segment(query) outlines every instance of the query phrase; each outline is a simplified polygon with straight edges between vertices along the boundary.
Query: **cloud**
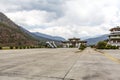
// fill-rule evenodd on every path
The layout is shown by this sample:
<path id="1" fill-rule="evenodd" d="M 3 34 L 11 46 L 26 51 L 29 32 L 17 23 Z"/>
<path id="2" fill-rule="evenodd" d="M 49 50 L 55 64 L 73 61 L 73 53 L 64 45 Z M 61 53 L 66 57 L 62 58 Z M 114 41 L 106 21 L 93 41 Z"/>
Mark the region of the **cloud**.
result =
<path id="1" fill-rule="evenodd" d="M 31 0 L 18 0 L 20 1 L 16 0 L 10 0 L 4 1 L 6 0 L 1 0 L 0 5 L 1 9 L 0 10 L 4 12 L 9 12 L 24 11 L 39 10 L 50 12 L 54 12 L 58 15 L 56 16 L 62 16 L 62 11 L 63 13 L 62 9 L 62 5 L 63 5 L 65 1 L 63 0 L 56 0 L 58 1 L 54 0 L 33 0 L 35 1 Z"/>
<path id="2" fill-rule="evenodd" d="M 57 36 L 63 36 L 64 38 L 77 37 L 86 38 L 100 35 L 109 33 L 109 29 L 118 25 L 119 25 L 120 19 L 120 5 L 119 7 L 120 1 L 118 0 L 33 0 L 19 0 L 21 1 L 15 0 L 1 0 L 0 5 L 0 11 L 4 12 L 7 16 L 13 20 L 13 21 L 22 26 L 30 31 L 35 32 L 35 31 L 44 33 Z M 3 4 L 7 3 L 6 4 L 6 5 Z"/>
<path id="3" fill-rule="evenodd" d="M 10 13 L 6 13 L 7 16 L 10 16 L 11 19 L 13 19 L 13 21 L 17 22 L 17 24 L 24 26 L 37 26 L 44 25 L 48 23 L 56 18 L 56 14 L 51 12 L 51 14 L 49 11 L 49 13 L 45 11 L 32 10 L 30 11 L 21 11 Z"/>

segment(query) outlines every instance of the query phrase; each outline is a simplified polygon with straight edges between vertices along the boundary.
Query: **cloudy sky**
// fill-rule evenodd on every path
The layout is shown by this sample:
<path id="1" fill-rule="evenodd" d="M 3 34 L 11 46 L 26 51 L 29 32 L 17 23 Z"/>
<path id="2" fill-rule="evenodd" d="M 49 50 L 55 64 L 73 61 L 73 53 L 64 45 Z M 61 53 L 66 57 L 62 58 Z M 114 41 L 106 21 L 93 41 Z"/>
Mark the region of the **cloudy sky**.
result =
<path id="1" fill-rule="evenodd" d="M 39 32 L 49 34 L 55 36 L 61 36 L 67 39 L 67 38 L 74 37 L 79 37 L 83 39 L 90 37 L 99 36 L 99 35 L 108 34 L 110 28 L 120 25 L 120 0 L 0 0 L 0 11 L 4 13 L 12 20 L 16 23 L 28 30 L 32 32 Z"/>

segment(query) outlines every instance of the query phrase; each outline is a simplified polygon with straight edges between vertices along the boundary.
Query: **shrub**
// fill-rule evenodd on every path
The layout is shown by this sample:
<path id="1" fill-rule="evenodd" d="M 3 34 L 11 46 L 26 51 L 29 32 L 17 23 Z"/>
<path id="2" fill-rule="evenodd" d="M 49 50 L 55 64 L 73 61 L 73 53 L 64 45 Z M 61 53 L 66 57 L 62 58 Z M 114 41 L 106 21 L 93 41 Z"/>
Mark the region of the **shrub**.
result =
<path id="1" fill-rule="evenodd" d="M 98 49 L 105 49 L 107 44 L 108 43 L 104 41 L 100 41 L 99 43 L 98 41 L 97 48 Z"/>
<path id="2" fill-rule="evenodd" d="M 10 49 L 13 49 L 13 46 L 10 46 Z"/>
<path id="3" fill-rule="evenodd" d="M 27 48 L 25 47 L 27 46 L 23 46 L 23 49 Z"/>
<path id="4" fill-rule="evenodd" d="M 2 48 L 3 47 L 0 47 L 0 51 Z"/>
<path id="5" fill-rule="evenodd" d="M 117 46 L 108 45 L 104 48 L 107 49 L 119 49 L 119 47 Z"/>
<path id="6" fill-rule="evenodd" d="M 41 46 L 38 46 L 38 48 L 41 48 Z"/>
<path id="7" fill-rule="evenodd" d="M 119 49 L 119 47 L 117 46 L 111 46 L 111 49 Z"/>
<path id="8" fill-rule="evenodd" d="M 113 47 L 110 45 L 108 45 L 104 48 L 107 49 L 111 49 Z"/>
<path id="9" fill-rule="evenodd" d="M 43 46 L 39 46 L 36 48 L 41 48 Z"/>
<path id="10" fill-rule="evenodd" d="M 17 45 L 15 48 L 16 49 L 18 49 Z"/>
<path id="11" fill-rule="evenodd" d="M 20 49 L 22 49 L 21 45 L 19 48 Z"/>
<path id="12" fill-rule="evenodd" d="M 95 48 L 97 46 L 94 45 L 90 45 L 91 48 Z"/>
<path id="13" fill-rule="evenodd" d="M 81 44 L 79 49 L 82 50 L 83 50 L 87 47 L 83 44 Z"/>
<path id="14" fill-rule="evenodd" d="M 118 46 L 114 46 L 107 44 L 108 43 L 104 41 L 100 41 L 99 43 L 98 41 L 97 48 L 98 49 L 119 49 L 119 47 Z"/>
<path id="15" fill-rule="evenodd" d="M 36 48 L 34 45 L 33 48 Z"/>
<path id="16" fill-rule="evenodd" d="M 33 48 L 31 45 L 30 48 Z"/>
<path id="17" fill-rule="evenodd" d="M 70 44 L 69 48 L 73 48 L 75 46 L 71 45 Z"/>
<path id="18" fill-rule="evenodd" d="M 27 50 L 28 49 L 31 47 L 27 46 Z"/>

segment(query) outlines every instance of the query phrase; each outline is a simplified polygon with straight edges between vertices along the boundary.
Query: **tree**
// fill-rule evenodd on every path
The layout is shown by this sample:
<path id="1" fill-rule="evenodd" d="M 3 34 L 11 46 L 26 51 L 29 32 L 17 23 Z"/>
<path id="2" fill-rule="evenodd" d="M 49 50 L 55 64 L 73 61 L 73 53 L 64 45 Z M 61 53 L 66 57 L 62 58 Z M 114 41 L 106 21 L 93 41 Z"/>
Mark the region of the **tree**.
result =
<path id="1" fill-rule="evenodd" d="M 105 41 L 100 41 L 99 43 L 98 41 L 97 48 L 98 49 L 105 49 L 107 44 L 107 42 Z"/>

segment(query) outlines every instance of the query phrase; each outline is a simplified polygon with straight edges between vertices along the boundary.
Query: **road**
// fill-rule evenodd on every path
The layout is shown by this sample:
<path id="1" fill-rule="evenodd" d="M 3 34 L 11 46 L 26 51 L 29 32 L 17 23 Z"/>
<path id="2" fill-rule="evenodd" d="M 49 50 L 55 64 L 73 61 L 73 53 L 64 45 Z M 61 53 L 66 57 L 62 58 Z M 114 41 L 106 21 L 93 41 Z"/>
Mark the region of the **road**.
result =
<path id="1" fill-rule="evenodd" d="M 107 52 L 105 56 L 103 53 L 93 50 L 95 49 L 88 48 L 83 51 L 82 52 L 75 48 L 61 48 L 59 49 L 34 49 L 16 50 L 1 50 L 0 53 L 0 80 L 120 80 L 120 63 L 113 60 L 108 57 L 110 56 L 106 56 L 107 54 Z"/>

